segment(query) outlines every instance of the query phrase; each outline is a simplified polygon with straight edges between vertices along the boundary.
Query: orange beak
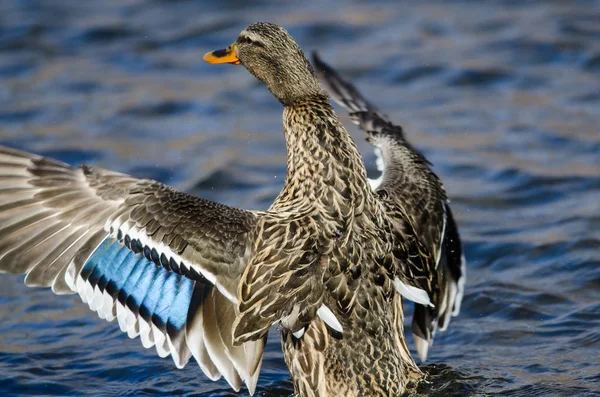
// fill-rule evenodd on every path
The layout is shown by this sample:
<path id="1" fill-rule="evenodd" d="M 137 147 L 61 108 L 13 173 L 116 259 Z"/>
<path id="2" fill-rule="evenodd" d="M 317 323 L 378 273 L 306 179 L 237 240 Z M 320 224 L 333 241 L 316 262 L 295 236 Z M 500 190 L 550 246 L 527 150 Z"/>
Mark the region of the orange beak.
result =
<path id="1" fill-rule="evenodd" d="M 235 49 L 235 45 L 232 45 L 225 49 L 216 50 L 211 52 L 206 53 L 204 56 L 204 60 L 209 63 L 214 64 L 228 63 L 233 64 L 239 65 L 241 63 L 237 57 Z"/>

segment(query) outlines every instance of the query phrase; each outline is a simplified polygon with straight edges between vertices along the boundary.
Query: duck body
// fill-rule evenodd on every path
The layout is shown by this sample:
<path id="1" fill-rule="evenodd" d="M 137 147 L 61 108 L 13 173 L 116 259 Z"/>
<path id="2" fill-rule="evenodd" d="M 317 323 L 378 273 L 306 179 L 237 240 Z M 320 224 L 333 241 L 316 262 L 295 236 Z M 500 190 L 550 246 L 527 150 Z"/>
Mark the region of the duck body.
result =
<path id="1" fill-rule="evenodd" d="M 276 253 L 265 245 L 271 245 L 273 233 L 258 240 L 270 242 L 261 247 L 249 266 L 250 271 L 256 266 L 255 278 L 265 278 L 263 263 L 272 263 L 272 274 L 283 274 L 280 291 L 295 291 L 291 302 L 287 296 L 272 296 L 266 300 L 274 305 L 289 305 L 283 313 L 277 313 L 286 329 L 282 334 L 284 355 L 299 396 L 396 396 L 405 389 L 406 383 L 421 376 L 407 348 L 403 334 L 401 299 L 392 283 L 403 259 L 395 256 L 393 252 L 404 254 L 412 242 L 386 213 L 386 209 L 370 188 L 357 148 L 333 111 L 327 98 L 312 98 L 308 103 L 284 107 L 284 127 L 288 148 L 288 169 L 284 188 L 269 211 L 286 215 L 283 223 L 277 217 L 263 226 L 262 230 L 273 230 L 281 236 Z M 341 324 L 342 332 L 329 329 L 321 320 L 311 321 L 322 304 L 329 307 Z M 305 329 L 304 335 L 298 338 L 291 332 Z M 253 299 L 252 293 L 247 297 L 242 293 L 242 302 Z"/>
<path id="2" fill-rule="evenodd" d="M 398 396 L 423 376 L 411 356 L 404 337 L 402 296 L 434 311 L 445 289 L 446 267 L 436 267 L 435 252 L 420 235 L 418 222 L 407 213 L 410 197 L 385 189 L 371 189 L 362 159 L 350 135 L 339 121 L 303 52 L 284 29 L 269 23 L 250 24 L 230 47 L 205 55 L 208 62 L 241 64 L 264 83 L 283 106 L 283 122 L 287 151 L 287 171 L 283 189 L 267 211 L 240 210 L 179 192 L 162 184 L 88 166 L 76 167 L 0 146 L 0 272 L 25 273 L 27 285 L 52 287 L 55 293 L 78 293 L 101 318 L 114 321 L 132 338 L 139 337 L 146 348 L 155 347 L 161 357 L 170 355 L 181 369 L 193 356 L 209 379 L 224 378 L 237 392 L 245 381 L 251 395 L 255 390 L 268 331 L 276 323 L 281 329 L 283 351 L 298 397 L 321 397 Z"/>

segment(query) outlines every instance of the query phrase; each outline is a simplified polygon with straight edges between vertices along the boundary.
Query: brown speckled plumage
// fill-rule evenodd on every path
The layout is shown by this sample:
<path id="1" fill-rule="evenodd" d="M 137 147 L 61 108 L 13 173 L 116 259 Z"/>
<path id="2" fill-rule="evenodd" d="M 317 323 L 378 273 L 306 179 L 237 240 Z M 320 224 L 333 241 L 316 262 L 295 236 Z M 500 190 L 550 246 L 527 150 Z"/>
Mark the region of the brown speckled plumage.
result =
<path id="1" fill-rule="evenodd" d="M 406 140 L 402 127 L 391 122 L 351 84 L 344 80 L 341 76 L 314 53 L 313 58 L 317 74 L 337 102 L 348 110 L 353 120 L 368 136 L 367 140 L 376 148 L 381 163 L 379 167 L 383 174 L 372 186 L 388 205 L 388 215 L 401 211 L 401 216 L 408 220 L 427 249 L 436 259 L 433 263 L 436 267 L 425 269 L 407 269 L 414 272 L 412 278 L 421 280 L 421 285 L 429 294 L 435 308 L 416 303 L 413 318 L 413 331 L 419 354 L 424 361 L 437 328 L 445 330 L 452 316 L 459 314 L 466 276 L 466 264 L 458 231 L 444 188 L 440 180 L 430 167 L 431 163 Z"/>
<path id="2" fill-rule="evenodd" d="M 245 273 L 240 288 L 240 313 L 236 335 L 241 341 L 262 335 L 272 323 L 282 318 L 285 356 L 299 396 L 352 396 L 356 395 L 397 396 L 409 380 L 418 378 L 420 373 L 406 348 L 403 334 L 400 298 L 393 285 L 393 280 L 409 262 L 411 267 L 427 267 L 421 263 L 429 259 L 405 221 L 388 217 L 385 206 L 370 189 L 359 153 L 325 98 L 309 98 L 309 102 L 284 109 L 284 124 L 288 149 L 288 174 L 284 188 L 270 209 L 271 213 L 260 220 L 254 255 Z M 316 311 L 323 304 L 332 309 L 344 329 L 341 334 L 327 328 L 316 317 Z M 290 333 L 306 327 L 306 333 L 298 340 Z"/>
<path id="3" fill-rule="evenodd" d="M 370 187 L 362 160 L 351 137 L 336 116 L 305 55 L 285 30 L 273 24 L 259 23 L 247 27 L 230 48 L 207 55 L 208 59 L 242 65 L 263 82 L 284 107 L 283 118 L 288 157 L 285 186 L 268 211 L 245 211 L 181 193 L 157 182 L 139 179 L 87 165 L 76 167 L 0 146 L 0 272 L 25 273 L 27 285 L 51 286 L 56 293 L 78 293 L 101 317 L 111 321 L 117 319 L 122 330 L 132 337 L 139 336 L 145 348 L 155 346 L 160 356 L 172 355 L 175 365 L 182 368 L 193 355 L 206 375 L 215 380 L 223 376 L 236 391 L 245 382 L 251 395 L 255 389 L 268 329 L 276 323 L 281 329 L 284 356 L 299 397 L 398 396 L 423 376 L 408 351 L 404 335 L 401 293 L 425 303 L 437 303 L 444 292 L 443 272 L 436 269 L 435 227 L 433 233 L 422 225 L 429 199 L 424 197 L 421 219 L 411 215 L 409 206 L 418 205 L 393 177 L 376 190 Z M 163 307 L 153 299 L 131 300 L 140 283 L 123 284 L 134 274 L 159 290 L 172 306 Z M 139 272 L 118 273 L 134 262 Z M 187 302 L 182 310 L 176 298 Z M 161 306 L 161 314 L 151 311 Z M 430 219 L 439 212 L 432 209 Z"/>

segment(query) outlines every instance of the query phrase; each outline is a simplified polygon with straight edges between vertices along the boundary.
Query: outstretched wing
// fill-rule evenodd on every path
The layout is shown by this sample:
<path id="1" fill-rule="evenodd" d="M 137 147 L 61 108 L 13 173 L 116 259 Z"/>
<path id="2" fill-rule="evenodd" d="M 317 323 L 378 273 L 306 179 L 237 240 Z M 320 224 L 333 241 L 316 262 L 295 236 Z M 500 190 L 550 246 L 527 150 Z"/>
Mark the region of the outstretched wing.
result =
<path id="1" fill-rule="evenodd" d="M 259 216 L 254 213 L 233 208 L 179 192 L 155 181 L 144 180 L 86 165 L 76 168 L 57 161 L 0 146 L 0 272 L 26 274 L 25 283 L 30 286 L 51 287 L 56 294 L 77 293 L 99 316 L 109 321 L 117 319 L 121 329 L 132 338 L 139 336 L 145 348 L 155 346 L 160 357 L 171 355 L 177 367 L 183 367 L 192 355 L 203 370 L 213 381 L 223 376 L 237 391 L 245 380 L 250 392 L 255 390 L 265 339 L 233 346 L 233 324 L 236 316 L 237 286 L 251 255 L 251 234 Z"/>
<path id="2" fill-rule="evenodd" d="M 416 302 L 413 318 L 413 332 L 420 357 L 424 361 L 438 326 L 444 331 L 447 327 L 451 316 L 458 315 L 464 290 L 466 266 L 459 234 L 442 183 L 432 170 L 427 159 L 406 140 L 402 127 L 391 122 L 378 111 L 376 107 L 363 97 L 353 85 L 341 78 L 337 72 L 313 53 L 313 61 L 317 75 L 331 94 L 334 100 L 349 111 L 353 121 L 368 134 L 367 140 L 374 146 L 378 161 L 378 167 L 382 174 L 378 180 L 372 182 L 372 187 L 384 197 L 394 216 L 406 218 L 426 248 L 436 260 L 424 263 L 431 263 L 431 268 L 415 269 L 412 275 L 396 284 L 403 295 Z M 427 291 L 427 298 L 422 294 Z M 425 283 L 423 277 L 429 278 Z"/>

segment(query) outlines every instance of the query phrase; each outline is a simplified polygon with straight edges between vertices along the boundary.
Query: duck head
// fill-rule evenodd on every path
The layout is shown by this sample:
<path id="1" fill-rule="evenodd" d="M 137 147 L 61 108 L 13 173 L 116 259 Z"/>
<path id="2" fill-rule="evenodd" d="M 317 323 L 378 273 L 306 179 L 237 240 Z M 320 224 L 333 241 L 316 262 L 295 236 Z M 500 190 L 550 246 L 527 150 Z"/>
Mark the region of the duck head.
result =
<path id="1" fill-rule="evenodd" d="M 272 23 L 253 23 L 242 31 L 236 41 L 225 49 L 209 52 L 204 56 L 204 60 L 212 64 L 227 63 L 241 65 L 257 78 L 265 83 L 273 95 L 284 105 L 292 105 L 304 99 L 316 96 L 327 97 L 318 80 L 308 60 L 298 45 L 285 29 Z"/>

